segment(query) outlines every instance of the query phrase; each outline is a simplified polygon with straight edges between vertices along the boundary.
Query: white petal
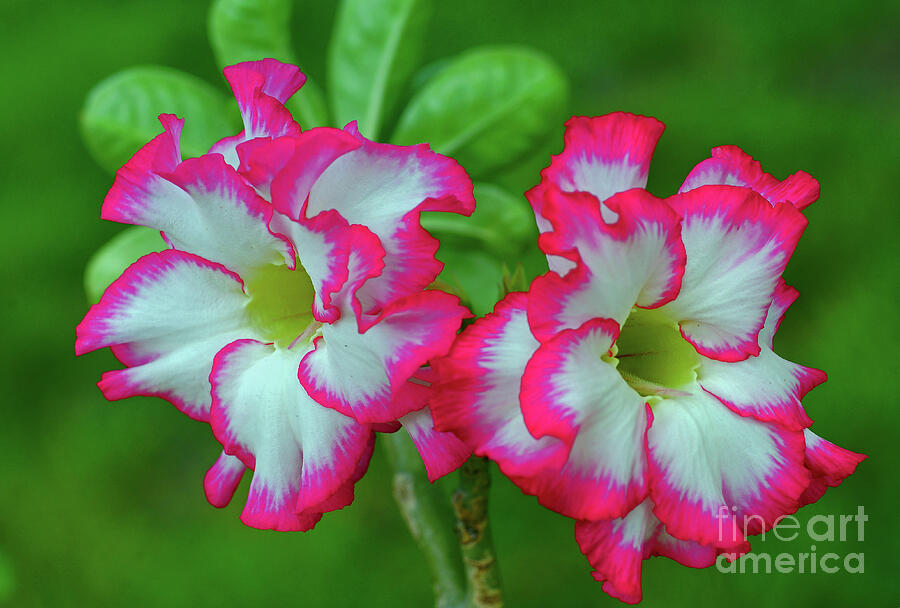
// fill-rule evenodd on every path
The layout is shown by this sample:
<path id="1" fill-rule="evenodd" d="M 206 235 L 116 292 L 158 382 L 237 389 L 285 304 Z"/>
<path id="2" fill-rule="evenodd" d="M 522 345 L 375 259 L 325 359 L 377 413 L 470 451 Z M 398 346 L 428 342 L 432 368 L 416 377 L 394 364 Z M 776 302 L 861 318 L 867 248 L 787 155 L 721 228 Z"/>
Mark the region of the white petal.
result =
<path id="1" fill-rule="evenodd" d="M 210 387 L 208 378 L 216 352 L 235 339 L 255 336 L 245 314 L 246 299 L 240 280 L 221 266 L 181 251 L 168 250 L 145 256 L 132 265 L 106 291 L 98 304 L 91 309 L 77 329 L 76 353 L 82 353 L 108 346 L 129 368 L 106 373 L 100 387 L 109 399 L 119 399 L 134 395 L 157 395 L 168 399 L 193 418 L 206 419 L 210 403 Z"/>
<path id="2" fill-rule="evenodd" d="M 211 379 L 214 399 L 211 418 L 213 431 L 229 453 L 239 456 L 254 472 L 247 504 L 241 519 L 253 527 L 280 529 L 304 529 L 306 523 L 300 514 L 330 498 L 352 477 L 362 456 L 368 451 L 372 429 L 313 401 L 304 391 L 297 380 L 297 367 L 305 352 L 280 349 L 252 340 L 233 342 L 217 356 Z"/>

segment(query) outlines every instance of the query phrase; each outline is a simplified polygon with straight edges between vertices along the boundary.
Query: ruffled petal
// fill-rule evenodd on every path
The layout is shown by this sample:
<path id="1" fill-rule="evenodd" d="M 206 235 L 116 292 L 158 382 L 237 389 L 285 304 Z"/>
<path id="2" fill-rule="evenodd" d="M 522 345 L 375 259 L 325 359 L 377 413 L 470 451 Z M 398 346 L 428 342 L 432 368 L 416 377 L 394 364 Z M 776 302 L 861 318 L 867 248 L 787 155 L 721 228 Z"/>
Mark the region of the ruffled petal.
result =
<path id="1" fill-rule="evenodd" d="M 530 292 L 529 319 L 534 334 L 541 340 L 548 339 L 560 331 L 579 327 L 588 320 L 600 317 L 623 323 L 635 305 L 645 308 L 657 308 L 677 296 L 685 266 L 685 249 L 680 237 L 680 218 L 666 203 L 643 190 L 637 189 L 612 196 L 605 204 L 616 212 L 617 218 L 612 224 L 603 221 L 597 199 L 590 194 L 550 192 L 545 211 L 555 229 L 539 238 L 544 252 L 562 255 L 578 263 L 576 269 L 563 277 L 551 272 L 535 280 Z"/>
<path id="2" fill-rule="evenodd" d="M 150 395 L 164 397 L 189 416 L 202 420 L 207 419 L 210 403 L 209 375 L 215 353 L 235 339 L 256 335 L 245 314 L 246 297 L 239 278 L 221 266 L 182 251 L 167 250 L 144 256 L 128 268 L 106 291 L 99 302 L 92 307 L 77 328 L 76 353 L 81 354 L 109 345 L 118 359 L 130 367 L 105 373 L 100 383 L 104 395 L 111 400 L 137 395 Z"/>
<path id="3" fill-rule="evenodd" d="M 325 210 L 334 209 L 352 224 L 363 224 L 379 238 L 386 253 L 384 273 L 367 282 L 358 295 L 367 313 L 399 297 L 419 291 L 431 283 L 443 267 L 434 257 L 439 243 L 418 224 L 421 211 L 444 211 L 470 215 L 474 209 L 473 186 L 467 174 L 454 160 L 431 151 L 427 145 L 401 146 L 374 143 L 359 136 L 360 147 L 339 157 L 322 172 L 310 189 L 307 213 L 311 217 Z"/>
<path id="4" fill-rule="evenodd" d="M 650 494 L 655 504 L 654 512 L 674 537 L 725 548 L 743 546 L 746 534 L 755 534 L 770 528 L 780 516 L 795 512 L 800 505 L 799 500 L 811 477 L 803 464 L 803 434 L 735 414 L 710 395 L 698 390 L 690 396 L 665 399 L 654 408 L 654 421 L 648 433 L 650 457 Z"/>
<path id="5" fill-rule="evenodd" d="M 653 118 L 619 112 L 597 117 L 573 117 L 566 122 L 563 152 L 552 157 L 551 164 L 541 172 L 541 184 L 525 193 L 534 211 L 539 231 L 543 233 L 551 230 L 551 222 L 544 216 L 548 190 L 556 189 L 565 192 L 589 192 L 602 201 L 619 192 L 646 185 L 650 161 L 657 142 L 665 127 L 662 123 Z M 571 261 L 561 256 L 548 254 L 549 269 L 564 275 L 575 266 Z M 605 218 L 614 219 L 614 215 L 608 207 L 601 206 Z"/>
<path id="6" fill-rule="evenodd" d="M 306 81 L 306 77 L 297 66 L 269 58 L 263 60 L 242 62 L 225 68 L 223 72 L 234 93 L 242 113 L 250 113 L 249 105 L 252 101 L 252 95 L 257 89 L 263 93 L 283 104 L 301 88 Z M 261 81 L 261 85 L 256 84 Z"/>
<path id="7" fill-rule="evenodd" d="M 370 450 L 372 429 L 316 403 L 304 392 L 297 381 L 296 370 L 305 351 L 282 349 L 253 340 L 237 340 L 217 354 L 211 376 L 213 400 L 210 422 L 214 433 L 229 454 L 237 455 L 245 465 L 254 470 L 247 503 L 242 515 L 244 524 L 261 529 L 296 530 L 308 529 L 321 504 L 336 494 L 354 474 L 362 457 Z"/>
<path id="8" fill-rule="evenodd" d="M 799 430 L 812 425 L 812 420 L 801 406 L 801 400 L 811 389 L 825 381 L 827 377 L 824 372 L 787 361 L 773 352 L 771 348 L 775 332 L 788 307 L 797 297 L 796 291 L 780 280 L 773 299 L 768 311 L 764 326 L 759 336 L 760 354 L 740 362 L 726 363 L 703 357 L 698 372 L 698 381 L 701 387 L 715 396 L 732 410 L 743 416 L 752 416 L 761 421 L 773 422 L 792 430 Z"/>
<path id="9" fill-rule="evenodd" d="M 142 207 L 148 198 L 163 197 L 177 188 L 160 177 L 157 172 L 172 172 L 181 161 L 180 138 L 184 122 L 173 114 L 160 114 L 158 118 L 165 130 L 136 152 L 130 160 L 116 172 L 116 177 L 106 199 L 102 213 L 104 219 L 125 223 L 131 223 L 129 209 Z"/>
<path id="10" fill-rule="evenodd" d="M 401 417 L 399 421 L 414 443 L 425 465 L 428 478 L 432 482 L 457 469 L 468 459 L 472 452 L 471 448 L 451 432 L 442 432 L 435 429 L 430 408 L 425 407 Z M 424 394 L 419 396 L 415 400 L 427 399 L 431 388 L 414 385 L 420 388 L 411 389 Z"/>
<path id="11" fill-rule="evenodd" d="M 596 519 L 622 516 L 645 498 L 647 491 L 646 433 L 652 417 L 644 399 L 628 386 L 613 366 L 602 359 L 618 336 L 618 326 L 611 320 L 595 319 L 574 330 L 564 330 L 555 338 L 541 345 L 527 364 L 522 380 L 521 402 L 525 423 L 535 437 L 552 436 L 559 438 L 571 447 L 566 465 L 558 472 L 532 486 L 542 504 L 565 515 L 579 519 Z"/>
<path id="12" fill-rule="evenodd" d="M 159 172 L 172 172 L 181 161 L 180 138 L 184 122 L 173 114 L 160 114 L 159 119 L 164 129 L 162 133 L 138 150 L 126 164 L 117 170 L 114 182 L 105 199 L 101 212 L 101 218 L 122 223 L 140 224 L 140 218 L 151 201 L 181 196 L 180 189 L 160 176 Z"/>
<path id="13" fill-rule="evenodd" d="M 272 197 L 271 188 L 272 184 L 294 153 L 298 142 L 306 132 L 299 137 L 289 136 L 274 138 L 258 138 L 240 143 L 236 148 L 236 153 L 239 159 L 238 172 L 256 191 L 265 200 L 270 202 Z"/>
<path id="14" fill-rule="evenodd" d="M 807 223 L 806 219 L 791 205 L 779 203 L 773 207 L 757 194 L 747 189 L 728 186 L 704 186 L 666 200 L 683 216 L 682 234 L 687 260 L 679 296 L 665 307 L 671 317 L 680 322 L 682 335 L 704 356 L 722 361 L 739 361 L 759 354 L 758 336 L 779 279 Z"/>
<path id="15" fill-rule="evenodd" d="M 304 83 L 306 78 L 296 66 L 283 63 L 273 59 L 266 59 L 259 61 L 245 62 L 226 67 L 223 72 L 235 96 L 242 118 L 244 129 L 240 134 L 222 139 L 211 147 L 210 152 L 222 154 L 230 165 L 236 169 L 239 165 L 238 146 L 246 141 L 261 137 L 275 138 L 287 135 L 299 135 L 301 130 L 284 104 Z"/>
<path id="16" fill-rule="evenodd" d="M 548 232 L 552 230 L 553 226 L 549 220 L 545 216 L 549 191 L 559 189 L 549 182 L 543 181 L 541 183 L 525 193 L 526 197 L 530 202 L 535 215 L 536 225 L 540 234 Z M 571 259 L 559 255 L 547 253 L 546 256 L 549 270 L 563 276 L 564 276 L 577 266 Z"/>
<path id="17" fill-rule="evenodd" d="M 138 178 L 134 172 L 128 172 L 128 179 L 114 184 L 103 204 L 101 215 L 103 219 L 146 226 L 161 230 L 171 246 L 220 263 L 241 274 L 268 264 L 283 263 L 293 264 L 294 256 L 289 244 L 269 231 L 267 225 L 272 207 L 262 200 L 219 155 L 207 155 L 182 162 L 170 172 L 146 173 L 143 177 L 145 187 L 124 187 L 126 183 L 133 185 Z"/>
<path id="18" fill-rule="evenodd" d="M 389 305 L 378 316 L 362 319 L 349 314 L 321 328 L 321 336 L 315 339 L 315 349 L 306 356 L 300 366 L 299 380 L 315 400 L 361 422 L 372 423 L 394 421 L 410 412 L 393 399 L 395 392 L 429 359 L 446 354 L 452 344 L 463 318 L 469 314 L 456 297 L 439 291 L 427 291 L 408 296 Z"/>
<path id="19" fill-rule="evenodd" d="M 799 209 L 807 207 L 818 199 L 820 188 L 818 181 L 802 170 L 782 181 L 763 171 L 759 162 L 736 146 L 729 145 L 712 148 L 711 158 L 702 161 L 692 169 L 678 192 L 685 192 L 706 185 L 724 185 L 748 187 L 765 197 L 770 203 L 789 202 Z"/>
<path id="20" fill-rule="evenodd" d="M 423 367 L 418 370 L 414 376 L 395 393 L 394 400 L 401 403 L 403 408 L 411 412 L 399 419 L 399 423 L 411 438 L 423 461 L 429 481 L 433 482 L 460 467 L 472 455 L 472 449 L 452 432 L 443 432 L 435 429 L 432 413 L 428 403 L 434 391 L 433 387 L 437 380 L 437 374 L 432 367 Z M 388 433 L 398 429 L 387 429 Z"/>
<path id="21" fill-rule="evenodd" d="M 759 335 L 759 345 L 773 349 L 774 345 L 774 338 L 787 311 L 799 296 L 799 292 L 794 288 L 786 284 L 783 278 L 779 278 L 773 297 L 768 309 L 764 326 Z"/>
<path id="22" fill-rule="evenodd" d="M 460 334 L 449 354 L 431 362 L 439 378 L 430 402 L 436 428 L 442 431 L 452 431 L 474 449 L 476 455 L 488 457 L 496 462 L 504 474 L 512 478 L 536 476 L 544 468 L 558 469 L 565 461 L 569 448 L 561 441 L 553 437 L 535 438 L 525 425 L 518 399 L 521 381 L 527 362 L 539 345 L 529 330 L 526 312 L 527 295 L 523 293 L 510 293 L 495 306 L 493 313 L 477 320 Z"/>
<path id="23" fill-rule="evenodd" d="M 593 576 L 597 581 L 603 581 L 602 591 L 626 603 L 635 604 L 642 600 L 641 578 L 642 562 L 652 556 L 659 555 L 671 558 L 686 566 L 697 568 L 709 567 L 715 563 L 717 551 L 714 547 L 701 545 L 695 542 L 681 541 L 670 536 L 652 512 L 652 502 L 648 499 L 639 504 L 624 517 L 597 521 L 577 521 L 575 525 L 575 537 L 582 552 L 594 569 Z"/>
<path id="24" fill-rule="evenodd" d="M 644 501 L 623 518 L 609 519 L 597 521 L 575 521 L 575 537 L 581 551 L 585 555 L 594 571 L 592 575 L 596 581 L 603 581 L 602 590 L 614 598 L 629 604 L 639 603 L 642 599 L 641 579 L 644 547 L 647 537 L 652 536 L 653 528 L 651 521 L 652 514 L 649 507 L 645 507 L 650 501 Z"/>
<path id="25" fill-rule="evenodd" d="M 310 219 L 302 218 L 295 220 L 277 212 L 273 213 L 269 226 L 276 234 L 283 235 L 291 243 L 301 265 L 310 278 L 315 290 L 313 313 L 318 322 L 328 323 L 336 321 L 341 315 L 342 307 L 348 315 L 354 310 L 353 295 L 360 285 L 371 276 L 377 276 L 383 268 L 384 252 L 377 238 L 363 226 L 351 225 L 335 211 L 326 211 Z"/>
<path id="26" fill-rule="evenodd" d="M 813 476 L 809 486 L 801 497 L 801 504 L 805 505 L 818 501 L 824 494 L 829 487 L 837 487 L 856 470 L 859 463 L 866 459 L 866 455 L 853 452 L 840 447 L 820 437 L 808 429 L 804 429 L 805 449 L 805 464 Z"/>
<path id="27" fill-rule="evenodd" d="M 321 127 L 306 131 L 298 137 L 288 138 L 288 142 L 294 146 L 288 156 L 279 155 L 288 150 L 273 150 L 268 154 L 265 148 L 255 151 L 246 144 L 241 147 L 241 152 L 248 155 L 245 162 L 242 158 L 242 167 L 246 166 L 248 174 L 254 165 L 266 167 L 265 173 L 272 175 L 271 186 L 272 203 L 279 212 L 295 220 L 306 216 L 308 200 L 313 186 L 325 170 L 339 158 L 361 146 L 363 142 L 351 134 L 338 129 Z M 311 213 L 318 213 L 319 208 Z"/>
<path id="28" fill-rule="evenodd" d="M 214 507 L 223 508 L 229 504 L 247 468 L 245 464 L 237 457 L 222 451 L 215 463 L 207 472 L 204 478 L 204 493 L 209 503 Z"/>
<path id="29" fill-rule="evenodd" d="M 250 273 L 266 265 L 284 263 L 293 268 L 295 261 L 294 252 L 286 239 L 271 232 L 267 226 L 273 209 L 247 185 L 234 170 L 217 155 L 207 155 L 199 158 L 185 160 L 167 178 L 182 189 L 190 197 L 177 208 L 159 207 L 156 227 L 160 228 L 172 246 L 223 264 L 241 274 Z"/>
<path id="30" fill-rule="evenodd" d="M 335 129 L 318 128 L 305 132 L 300 138 L 292 138 L 296 146 L 292 156 L 286 162 L 273 157 L 266 160 L 272 168 L 283 161 L 284 167 L 278 169 L 271 188 L 275 211 L 270 222 L 270 228 L 278 234 L 283 234 L 293 245 L 301 264 L 310 276 L 316 288 L 315 315 L 320 322 L 333 322 L 340 316 L 342 308 L 347 312 L 355 311 L 358 317 L 363 313 L 356 294 L 361 284 L 383 273 L 385 252 L 379 240 L 367 227 L 357 224 L 351 226 L 344 217 L 333 209 L 320 212 L 309 218 L 307 212 L 310 189 L 322 172 L 337 158 L 358 147 L 360 143 L 354 135 Z"/>
<path id="31" fill-rule="evenodd" d="M 657 143 L 665 128 L 664 124 L 654 118 L 619 112 L 597 117 L 573 117 L 566 122 L 565 140 L 563 152 L 553 157 L 550 166 L 542 171 L 543 180 L 566 192 L 589 192 L 602 201 L 619 192 L 646 186 L 651 158 Z"/>
<path id="32" fill-rule="evenodd" d="M 348 278 L 344 285 L 335 298 L 342 310 L 346 312 L 352 311 L 360 328 L 368 327 L 375 317 L 365 314 L 363 306 L 359 296 L 360 288 L 370 280 L 382 275 L 385 267 L 386 253 L 377 236 L 364 226 L 357 224 L 350 227 L 353 232 L 351 240 L 352 246 L 348 252 Z M 320 216 L 338 213 L 332 210 L 320 213 L 312 221 L 318 220 Z"/>
<path id="33" fill-rule="evenodd" d="M 352 503 L 355 497 L 355 484 L 360 481 L 367 471 L 374 451 L 376 434 L 372 432 L 364 448 L 361 456 L 352 475 L 341 485 L 335 493 L 323 501 L 301 512 L 300 516 L 313 516 L 320 513 L 330 512 L 342 509 Z"/>

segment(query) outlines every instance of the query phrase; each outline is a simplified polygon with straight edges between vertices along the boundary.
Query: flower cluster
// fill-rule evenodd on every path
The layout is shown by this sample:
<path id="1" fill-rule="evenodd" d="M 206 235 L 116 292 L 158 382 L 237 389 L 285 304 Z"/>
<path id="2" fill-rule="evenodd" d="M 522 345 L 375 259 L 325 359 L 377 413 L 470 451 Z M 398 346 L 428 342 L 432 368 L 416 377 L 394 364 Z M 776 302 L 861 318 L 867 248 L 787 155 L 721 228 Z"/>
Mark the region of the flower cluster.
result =
<path id="1" fill-rule="evenodd" d="M 301 130 L 283 104 L 306 80 L 297 68 L 271 59 L 235 65 L 224 70 L 243 118 L 244 131 L 219 141 L 202 157 L 181 159 L 181 119 L 161 114 L 162 132 L 122 166 L 102 206 L 103 219 L 159 229 L 170 248 L 138 259 L 110 286 L 77 328 L 76 353 L 109 347 L 126 368 L 105 373 L 98 385 L 109 400 L 145 394 L 163 397 L 193 419 L 208 422 L 224 451 L 205 477 L 206 496 L 214 506 L 228 505 L 246 469 L 254 470 L 242 521 L 253 527 L 307 531 L 328 511 L 346 507 L 371 458 L 376 433 L 407 430 L 433 480 L 457 468 L 471 453 L 491 458 L 510 479 L 549 508 L 575 520 L 575 538 L 608 593 L 626 602 L 640 602 L 642 560 L 660 554 L 692 567 L 709 567 L 719 555 L 747 552 L 749 536 L 767 530 L 850 475 L 863 458 L 815 435 L 800 399 L 826 378 L 823 372 L 784 360 L 773 351 L 774 334 L 797 293 L 781 276 L 808 222 L 801 211 L 818 198 L 819 183 L 803 171 L 779 181 L 737 147 L 718 147 L 689 173 L 678 193 L 662 200 L 645 190 L 651 157 L 664 126 L 655 119 L 623 113 L 568 121 L 564 149 L 541 174 L 541 183 L 528 192 L 550 270 L 523 292 L 513 292 L 457 336 L 467 312 L 456 296 L 429 288 L 438 275 L 437 242 L 419 223 L 421 211 L 474 212 L 473 185 L 460 165 L 423 145 L 404 147 L 375 143 L 363 137 L 354 126 Z"/>
<path id="2" fill-rule="evenodd" d="M 244 131 L 215 143 L 207 155 L 182 160 L 179 143 L 183 121 L 172 115 L 160 115 L 164 130 L 120 169 L 102 207 L 103 219 L 159 229 L 171 249 L 141 257 L 111 285 L 77 328 L 77 354 L 108 346 L 126 368 L 105 373 L 98 385 L 109 400 L 151 394 L 167 399 L 188 416 L 208 423 L 225 450 L 205 477 L 206 496 L 215 507 L 228 504 L 246 468 L 254 470 L 242 521 L 251 526 L 284 530 L 309 530 L 326 512 L 345 507 L 353 498 L 353 485 L 367 470 L 376 431 L 396 431 L 402 424 L 417 444 L 433 478 L 457 468 L 470 452 L 453 434 L 435 432 L 426 403 L 428 380 L 412 377 L 431 357 L 446 354 L 467 312 L 451 294 L 425 290 L 442 268 L 434 256 L 439 244 L 418 223 L 421 211 L 445 211 L 470 215 L 474 208 L 471 180 L 457 163 L 422 146 L 401 147 L 374 143 L 361 136 L 352 122 L 344 130 L 321 128 L 302 131 L 283 104 L 306 80 L 295 66 L 267 60 L 236 65 L 224 70 L 243 118 Z"/>
<path id="3" fill-rule="evenodd" d="M 433 362 L 440 379 L 431 403 L 437 427 L 461 436 L 478 454 L 493 459 L 510 479 L 549 508 L 574 519 L 576 540 L 608 593 L 626 602 L 641 601 L 641 560 L 660 554 L 692 567 L 711 566 L 719 553 L 749 551 L 746 535 L 759 533 L 844 480 L 863 458 L 817 437 L 799 400 L 826 377 L 823 372 L 786 361 L 773 352 L 773 337 L 785 312 L 798 294 L 780 278 L 808 221 L 800 211 L 818 198 L 818 182 L 802 171 L 781 182 L 763 171 L 758 163 L 736 147 L 720 147 L 690 172 L 677 195 L 662 200 L 645 191 L 651 155 L 665 126 L 651 118 L 620 113 L 594 118 L 573 117 L 567 124 L 564 149 L 543 172 L 540 184 L 527 193 L 541 233 L 539 241 L 551 271 L 535 279 L 527 293 L 511 293 L 461 334 L 448 356 Z"/>

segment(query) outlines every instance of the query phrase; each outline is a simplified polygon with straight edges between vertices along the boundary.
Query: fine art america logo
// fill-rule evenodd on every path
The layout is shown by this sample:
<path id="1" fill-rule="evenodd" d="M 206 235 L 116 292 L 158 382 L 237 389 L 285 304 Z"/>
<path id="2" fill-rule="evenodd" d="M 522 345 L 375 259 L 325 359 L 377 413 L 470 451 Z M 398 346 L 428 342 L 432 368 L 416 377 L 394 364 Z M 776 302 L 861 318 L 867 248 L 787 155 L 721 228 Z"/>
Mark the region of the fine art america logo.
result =
<path id="1" fill-rule="evenodd" d="M 767 534 L 773 534 L 778 540 L 787 542 L 795 540 L 803 533 L 812 541 L 808 552 L 790 553 L 724 553 L 718 556 L 716 566 L 721 573 L 807 573 L 814 574 L 820 572 L 831 574 L 841 571 L 849 573 L 864 573 L 864 553 L 853 553 L 817 552 L 816 542 L 831 542 L 864 541 L 864 524 L 869 519 L 860 505 L 855 515 L 814 515 L 803 526 L 797 518 L 790 515 L 779 517 L 772 528 L 756 537 L 765 540 Z M 725 538 L 725 530 L 741 523 L 731 509 L 723 505 L 718 512 L 720 538 Z M 742 530 L 745 536 L 764 527 L 764 522 L 757 516 L 745 516 Z"/>

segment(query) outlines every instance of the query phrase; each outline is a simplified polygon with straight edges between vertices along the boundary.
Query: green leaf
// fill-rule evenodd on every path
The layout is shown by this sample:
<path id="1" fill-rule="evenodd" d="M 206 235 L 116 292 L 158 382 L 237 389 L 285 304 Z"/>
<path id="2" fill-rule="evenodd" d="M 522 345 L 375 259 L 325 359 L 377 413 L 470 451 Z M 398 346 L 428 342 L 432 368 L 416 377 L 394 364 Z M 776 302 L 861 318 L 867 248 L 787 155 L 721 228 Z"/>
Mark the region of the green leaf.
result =
<path id="1" fill-rule="evenodd" d="M 428 141 L 437 152 L 455 157 L 473 176 L 483 175 L 514 160 L 528 151 L 552 129 L 561 129 L 568 88 L 567 81 L 557 66 L 545 56 L 531 49 L 518 47 L 490 47 L 475 49 L 462 54 L 436 75 L 415 95 L 401 116 L 392 142 L 406 145 Z"/>
<path id="2" fill-rule="evenodd" d="M 425 65 L 418 69 L 410 79 L 410 89 L 416 91 L 420 89 L 424 86 L 438 73 L 447 67 L 452 61 L 452 57 L 443 57 Z"/>
<path id="3" fill-rule="evenodd" d="M 159 231 L 139 226 L 127 228 L 114 237 L 100 248 L 90 259 L 86 267 L 84 280 L 86 293 L 91 303 L 96 303 L 107 287 L 131 264 L 142 256 L 155 251 L 161 251 L 168 248 Z"/>
<path id="4" fill-rule="evenodd" d="M 292 4 L 290 0 L 215 0 L 210 7 L 208 26 L 210 42 L 220 69 L 240 62 L 271 58 L 289 62 L 293 62 L 293 53 L 291 49 L 289 25 Z"/>
<path id="5" fill-rule="evenodd" d="M 540 180 L 540 172 L 550 164 L 552 154 L 557 154 L 563 149 L 564 137 L 563 121 L 560 120 L 558 128 L 552 128 L 549 133 L 540 140 L 535 142 L 528 151 L 513 162 L 491 173 L 491 178 L 494 183 L 511 191 L 523 191 L 535 186 Z"/>
<path id="6" fill-rule="evenodd" d="M 233 135 L 241 129 L 237 114 L 227 111 L 227 98 L 208 83 L 174 69 L 155 66 L 130 68 L 109 77 L 96 86 L 89 94 L 80 117 L 82 135 L 89 151 L 99 164 L 110 171 L 115 171 L 141 147 L 163 130 L 156 117 L 161 113 L 173 113 L 186 120 L 180 146 L 185 157 L 198 156 L 206 153 L 211 144 L 225 136 Z"/>
<path id="7" fill-rule="evenodd" d="M 421 223 L 428 231 L 441 240 L 443 246 L 463 249 L 480 248 L 504 258 L 508 257 L 520 251 L 524 245 L 536 239 L 537 233 L 533 214 L 524 197 L 516 197 L 499 187 L 488 183 L 476 183 L 474 192 L 476 201 L 476 208 L 471 217 L 442 212 L 424 212 L 421 217 Z"/>
<path id="8" fill-rule="evenodd" d="M 426 0 L 344 0 L 339 11 L 329 50 L 329 97 L 338 126 L 357 119 L 360 133 L 371 139 L 378 139 L 385 120 L 393 109 L 404 86 L 420 61 L 426 23 L 432 5 Z"/>
<path id="9" fill-rule="evenodd" d="M 292 4 L 290 0 L 217 0 L 211 5 L 208 23 L 210 42 L 220 69 L 241 62 L 270 58 L 289 63 L 297 64 L 290 42 L 290 17 Z M 324 95 L 319 87 L 308 79 L 304 86 L 285 104 L 304 128 L 328 125 L 329 121 Z"/>
<path id="10" fill-rule="evenodd" d="M 503 265 L 495 258 L 484 252 L 476 250 L 464 251 L 442 246 L 436 256 L 445 266 L 437 281 L 439 287 L 443 284 L 449 286 L 451 291 L 460 297 L 461 301 L 466 305 L 478 316 L 482 316 L 490 312 L 500 296 L 500 288 L 503 278 Z"/>

